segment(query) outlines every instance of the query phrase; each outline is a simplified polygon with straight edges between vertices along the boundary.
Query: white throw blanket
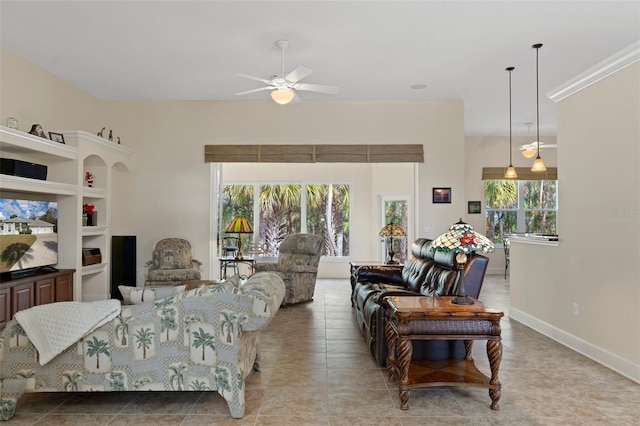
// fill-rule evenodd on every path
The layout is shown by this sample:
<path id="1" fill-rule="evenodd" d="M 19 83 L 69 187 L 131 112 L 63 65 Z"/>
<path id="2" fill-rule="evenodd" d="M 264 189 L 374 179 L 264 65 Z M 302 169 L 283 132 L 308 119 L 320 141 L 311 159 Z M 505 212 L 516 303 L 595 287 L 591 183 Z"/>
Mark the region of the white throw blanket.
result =
<path id="1" fill-rule="evenodd" d="M 40 364 L 44 365 L 64 350 L 96 329 L 120 315 L 121 305 L 119 300 L 106 300 L 93 302 L 60 302 L 36 306 L 16 313 L 13 318 L 21 325 L 29 339 L 38 351 Z"/>

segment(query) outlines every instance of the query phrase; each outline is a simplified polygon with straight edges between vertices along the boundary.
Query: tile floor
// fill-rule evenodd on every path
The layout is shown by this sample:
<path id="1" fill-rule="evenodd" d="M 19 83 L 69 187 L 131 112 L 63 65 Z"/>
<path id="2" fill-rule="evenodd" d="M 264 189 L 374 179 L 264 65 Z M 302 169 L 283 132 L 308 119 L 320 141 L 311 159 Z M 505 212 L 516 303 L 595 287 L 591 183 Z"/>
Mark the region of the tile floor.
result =
<path id="1" fill-rule="evenodd" d="M 230 419 L 224 400 L 216 393 L 180 392 L 76 393 L 27 394 L 22 397 L 10 425 L 223 425 L 547 425 L 637 425 L 640 418 L 640 385 L 506 317 L 502 320 L 504 352 L 499 377 L 503 385 L 499 411 L 491 410 L 488 390 L 476 388 L 435 388 L 411 391 L 409 411 L 400 410 L 396 383 L 387 383 L 385 371 L 376 366 L 356 325 L 349 299 L 350 287 L 346 280 L 318 280 L 314 302 L 282 308 L 262 336 L 262 371 L 249 376 L 246 389 L 247 405 L 245 417 L 240 420 Z M 507 311 L 509 303 L 509 283 L 500 276 L 488 276 L 480 297 L 487 305 Z M 488 374 L 484 342 L 475 342 L 474 356 L 480 369 Z"/>

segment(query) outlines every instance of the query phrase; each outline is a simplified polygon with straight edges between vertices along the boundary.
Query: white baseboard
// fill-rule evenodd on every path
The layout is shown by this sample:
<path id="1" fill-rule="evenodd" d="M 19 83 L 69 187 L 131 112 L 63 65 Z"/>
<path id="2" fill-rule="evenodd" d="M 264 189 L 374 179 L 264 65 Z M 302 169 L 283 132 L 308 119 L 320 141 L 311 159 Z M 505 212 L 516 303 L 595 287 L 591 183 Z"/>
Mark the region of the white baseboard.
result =
<path id="1" fill-rule="evenodd" d="M 552 325 L 538 319 L 510 305 L 509 310 L 509 317 L 539 332 L 544 335 L 601 364 L 640 384 L 640 365 L 633 363 L 580 338 L 566 332 Z"/>

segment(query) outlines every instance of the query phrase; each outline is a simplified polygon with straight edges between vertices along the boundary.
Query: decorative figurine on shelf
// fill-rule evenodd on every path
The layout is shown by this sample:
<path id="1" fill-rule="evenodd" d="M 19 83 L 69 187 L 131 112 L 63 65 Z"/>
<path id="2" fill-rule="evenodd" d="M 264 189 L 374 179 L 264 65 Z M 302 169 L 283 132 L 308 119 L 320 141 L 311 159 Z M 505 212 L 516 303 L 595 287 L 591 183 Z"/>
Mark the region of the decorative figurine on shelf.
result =
<path id="1" fill-rule="evenodd" d="M 117 144 L 121 144 L 121 142 L 120 137 L 117 137 Z"/>
<path id="2" fill-rule="evenodd" d="M 91 172 L 87 171 L 85 176 L 88 186 L 88 187 L 92 187 L 93 185 L 94 180 L 94 176 Z"/>
<path id="3" fill-rule="evenodd" d="M 18 129 L 18 121 L 17 119 L 13 117 L 9 117 L 6 121 L 7 127 L 13 129 Z"/>
<path id="4" fill-rule="evenodd" d="M 84 205 L 83 203 L 83 226 L 93 226 L 97 226 L 97 213 L 94 209 L 96 208 L 93 204 L 89 204 L 85 203 Z M 86 215 L 87 220 L 85 225 L 85 221 L 84 219 Z"/>
<path id="5" fill-rule="evenodd" d="M 102 127 L 102 129 L 96 134 L 98 135 L 96 136 L 103 137 L 103 133 L 106 128 L 107 127 Z"/>
<path id="6" fill-rule="evenodd" d="M 29 133 L 43 138 L 48 139 L 44 131 L 42 126 L 39 124 L 33 124 Z"/>
<path id="7" fill-rule="evenodd" d="M 108 137 L 109 141 L 113 141 L 113 131 L 111 130 L 110 129 Z"/>

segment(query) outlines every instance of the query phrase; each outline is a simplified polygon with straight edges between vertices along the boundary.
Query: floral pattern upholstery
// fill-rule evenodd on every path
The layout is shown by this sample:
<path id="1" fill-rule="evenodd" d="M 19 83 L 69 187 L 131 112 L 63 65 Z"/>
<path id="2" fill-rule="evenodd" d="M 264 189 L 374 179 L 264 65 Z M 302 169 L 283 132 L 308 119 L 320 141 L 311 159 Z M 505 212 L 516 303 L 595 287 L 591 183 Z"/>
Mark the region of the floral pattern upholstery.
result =
<path id="1" fill-rule="evenodd" d="M 181 281 L 190 280 L 199 280 L 201 276 L 199 268 L 203 264 L 200 261 L 192 258 L 192 251 L 191 244 L 187 240 L 179 238 L 169 238 L 160 240 L 155 244 L 151 261 L 146 262 L 145 266 L 146 270 L 145 276 L 147 285 L 153 285 L 170 284 Z"/>
<path id="2" fill-rule="evenodd" d="M 279 256 L 277 262 L 256 262 L 255 271 L 268 271 L 277 273 L 284 281 L 286 288 L 283 304 L 292 304 L 312 300 L 314 292 L 320 258 L 324 253 L 324 243 L 321 237 L 309 234 L 293 234 L 286 236 L 279 247 Z"/>
<path id="3" fill-rule="evenodd" d="M 39 364 L 37 352 L 18 323 L 13 319 L 0 334 L 0 388 L 4 400 L 17 399 L 22 392 L 55 391 L 142 391 L 146 390 L 191 391 L 215 390 L 226 400 L 232 417 L 242 418 L 245 407 L 245 377 L 254 369 L 258 369 L 259 331 L 268 325 L 277 312 L 284 297 L 285 287 L 281 277 L 272 273 L 256 273 L 241 285 L 236 276 L 222 283 L 201 287 L 147 303 L 123 306 L 119 317 L 97 329 L 67 349 L 44 366 Z"/>

